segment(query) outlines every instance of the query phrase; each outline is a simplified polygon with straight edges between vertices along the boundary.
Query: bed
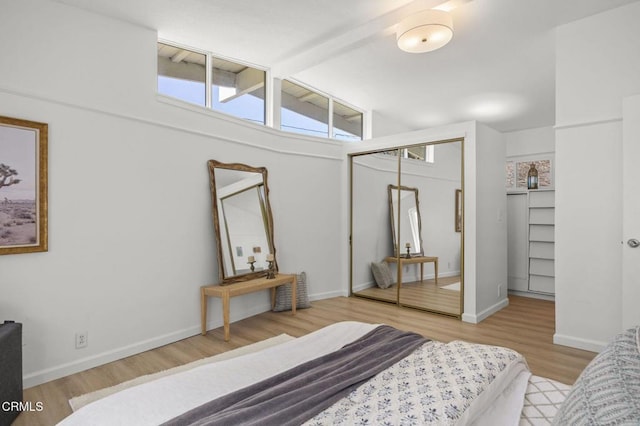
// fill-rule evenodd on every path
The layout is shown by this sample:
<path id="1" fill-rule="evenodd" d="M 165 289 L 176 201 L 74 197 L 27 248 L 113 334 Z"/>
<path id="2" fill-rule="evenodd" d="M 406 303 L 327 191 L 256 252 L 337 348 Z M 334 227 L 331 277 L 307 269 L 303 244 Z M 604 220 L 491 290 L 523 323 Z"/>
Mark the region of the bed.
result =
<path id="1" fill-rule="evenodd" d="M 364 424 L 439 424 L 511 425 L 536 423 L 535 416 L 527 423 L 525 411 L 533 414 L 536 403 L 530 399 L 533 382 L 543 391 L 548 385 L 544 379 L 532 376 L 523 357 L 511 349 L 458 341 L 447 343 L 433 341 L 383 325 L 354 322 L 339 322 L 304 336 L 259 351 L 197 367 L 125 389 L 86 405 L 62 421 L 60 425 L 123 425 L 270 424 L 343 425 Z M 559 384 L 562 399 L 572 397 L 569 387 Z M 557 400 L 547 421 L 564 402 Z M 565 410 L 564 415 L 576 415 Z"/>

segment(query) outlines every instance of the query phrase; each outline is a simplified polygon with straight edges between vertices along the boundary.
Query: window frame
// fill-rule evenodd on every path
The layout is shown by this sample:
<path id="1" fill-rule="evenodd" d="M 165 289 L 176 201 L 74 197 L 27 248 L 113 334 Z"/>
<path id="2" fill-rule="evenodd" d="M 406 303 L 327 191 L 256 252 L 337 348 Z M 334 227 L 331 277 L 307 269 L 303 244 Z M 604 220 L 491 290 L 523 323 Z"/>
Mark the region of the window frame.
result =
<path id="1" fill-rule="evenodd" d="M 205 103 L 204 108 L 210 108 L 210 94 L 208 90 L 208 77 L 206 70 L 206 65 L 209 63 L 208 52 L 201 49 L 193 48 L 193 47 L 177 43 L 171 42 L 158 38 L 156 44 L 163 44 L 172 47 L 185 50 L 205 56 L 205 79 L 204 83 L 205 87 Z M 158 72 L 158 55 L 156 52 L 156 90 L 157 94 L 188 103 L 193 106 L 203 108 L 201 104 L 190 102 L 182 98 L 178 98 L 161 92 L 159 90 L 159 79 L 161 75 Z"/>
<path id="2" fill-rule="evenodd" d="M 334 113 L 334 102 L 337 102 L 360 113 L 362 115 L 361 126 L 361 134 L 360 141 L 365 140 L 365 120 L 367 116 L 366 112 L 350 103 L 345 101 L 340 98 L 319 90 L 312 86 L 293 78 L 284 78 L 280 79 L 295 84 L 320 96 L 327 98 L 329 102 L 328 109 L 328 118 L 327 122 L 328 126 L 328 130 L 326 139 L 330 139 L 347 143 L 356 141 L 350 141 L 333 137 L 334 133 L 333 119 Z M 280 130 L 290 133 L 296 133 L 281 129 L 282 119 L 278 124 Z M 281 101 L 279 107 L 280 113 L 278 114 L 281 118 L 282 103 Z M 282 88 L 280 84 L 280 90 L 282 94 Z M 321 138 L 325 139 L 325 137 L 321 137 Z"/>
<path id="3" fill-rule="evenodd" d="M 366 112 L 350 103 L 346 102 L 339 98 L 333 96 L 331 104 L 332 113 L 331 115 L 332 125 L 331 130 L 333 135 L 335 130 L 333 126 L 333 106 L 334 102 L 337 102 L 348 108 L 350 108 L 356 112 L 360 113 L 361 117 L 360 129 L 361 133 L 359 141 L 365 140 L 365 133 L 366 125 L 365 127 L 366 120 L 365 122 L 367 116 Z M 351 140 L 340 139 L 333 137 L 331 139 L 347 142 L 355 142 L 358 140 L 349 141 Z"/>
<path id="4" fill-rule="evenodd" d="M 346 143 L 358 141 L 334 138 L 334 102 L 337 102 L 361 114 L 361 134 L 359 142 L 370 137 L 370 113 L 341 98 L 332 95 L 294 78 L 275 79 L 270 68 L 239 59 L 217 54 L 208 50 L 194 47 L 189 45 L 158 37 L 155 45 L 163 44 L 205 56 L 205 105 L 195 104 L 159 91 L 158 82 L 159 76 L 157 62 L 156 66 L 156 94 L 180 102 L 184 102 L 195 108 L 201 108 L 241 120 L 244 123 L 251 123 L 290 133 L 322 139 L 326 139 Z M 213 91 L 212 87 L 213 79 L 212 73 L 213 57 L 240 65 L 253 68 L 265 73 L 264 84 L 264 122 L 260 123 L 245 119 L 225 111 L 213 108 Z M 288 131 L 281 128 L 282 92 L 281 82 L 286 80 L 328 99 L 328 127 L 327 136 L 316 136 Z M 275 90 L 281 91 L 276 95 Z"/>
<path id="5" fill-rule="evenodd" d="M 205 104 L 204 108 L 233 117 L 237 118 L 245 122 L 250 122 L 268 127 L 269 120 L 272 120 L 271 103 L 270 98 L 273 92 L 272 85 L 271 73 L 269 69 L 259 65 L 218 54 L 206 50 L 195 48 L 191 46 L 175 42 L 158 37 L 156 45 L 160 43 L 173 47 L 190 51 L 194 53 L 205 55 Z M 264 82 L 264 91 L 265 95 L 264 104 L 264 123 L 257 123 L 218 109 L 213 108 L 212 88 L 213 78 L 212 74 L 213 66 L 213 58 L 219 59 L 240 65 L 256 69 L 265 73 Z M 157 94 L 182 101 L 182 99 L 178 98 L 159 92 L 157 83 L 159 76 L 156 64 L 156 88 Z M 197 104 L 192 104 L 196 107 L 203 107 Z"/>

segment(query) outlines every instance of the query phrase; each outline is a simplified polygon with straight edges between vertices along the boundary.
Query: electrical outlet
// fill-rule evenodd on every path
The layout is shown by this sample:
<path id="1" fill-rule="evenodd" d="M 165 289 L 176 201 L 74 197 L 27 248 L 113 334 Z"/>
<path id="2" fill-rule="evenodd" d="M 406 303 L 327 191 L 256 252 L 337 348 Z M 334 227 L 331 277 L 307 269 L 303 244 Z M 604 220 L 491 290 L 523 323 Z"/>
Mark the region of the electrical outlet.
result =
<path id="1" fill-rule="evenodd" d="M 500 298 L 502 293 L 502 285 L 499 284 L 497 287 L 497 291 L 498 291 L 497 297 Z"/>
<path id="2" fill-rule="evenodd" d="M 76 348 L 77 349 L 83 348 L 88 346 L 88 332 L 84 331 L 85 332 L 77 332 L 75 336 L 75 340 Z"/>

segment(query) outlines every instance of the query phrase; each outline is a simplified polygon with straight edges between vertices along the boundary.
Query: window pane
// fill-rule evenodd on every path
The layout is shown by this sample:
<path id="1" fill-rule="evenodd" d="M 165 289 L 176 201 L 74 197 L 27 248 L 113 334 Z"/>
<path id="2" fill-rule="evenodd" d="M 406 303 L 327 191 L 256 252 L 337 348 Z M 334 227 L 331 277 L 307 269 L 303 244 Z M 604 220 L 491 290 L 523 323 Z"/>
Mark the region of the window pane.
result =
<path id="1" fill-rule="evenodd" d="M 361 112 L 335 101 L 333 103 L 333 138 L 343 140 L 362 140 L 362 127 L 363 115 Z"/>
<path id="2" fill-rule="evenodd" d="M 158 92 L 176 98 L 199 105 L 205 106 L 205 100 L 206 56 L 199 53 L 168 45 L 162 43 L 158 43 Z"/>
<path id="3" fill-rule="evenodd" d="M 263 124 L 265 123 L 265 72 L 248 66 L 217 58 L 213 58 L 212 77 L 212 108 L 234 116 Z"/>
<path id="4" fill-rule="evenodd" d="M 435 163 L 435 145 L 420 145 L 418 146 L 413 146 L 408 148 L 404 148 L 400 150 L 402 157 L 405 158 L 412 159 L 429 163 Z M 396 155 L 395 152 L 394 150 L 393 154 Z"/>
<path id="5" fill-rule="evenodd" d="M 317 93 L 289 81 L 283 79 L 281 98 L 282 102 L 281 113 L 281 130 L 323 137 L 329 137 L 328 118 L 329 99 Z"/>
<path id="6" fill-rule="evenodd" d="M 410 147 L 406 149 L 406 157 L 408 158 L 415 159 L 423 161 L 425 161 L 426 155 L 426 146 L 424 145 L 419 145 L 421 146 L 416 146 Z"/>

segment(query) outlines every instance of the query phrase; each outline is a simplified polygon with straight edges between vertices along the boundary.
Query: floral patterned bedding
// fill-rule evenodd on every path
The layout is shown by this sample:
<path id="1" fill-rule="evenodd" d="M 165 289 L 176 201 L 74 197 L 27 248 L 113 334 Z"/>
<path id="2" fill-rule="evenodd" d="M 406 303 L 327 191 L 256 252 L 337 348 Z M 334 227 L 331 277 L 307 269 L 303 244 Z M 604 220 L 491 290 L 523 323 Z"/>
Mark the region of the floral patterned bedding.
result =
<path id="1" fill-rule="evenodd" d="M 398 363 L 387 369 L 352 392 L 348 396 L 304 424 L 313 426 L 326 425 L 392 424 L 415 425 L 435 424 L 440 425 L 469 423 L 479 418 L 493 402 L 492 393 L 499 393 L 519 374 L 528 374 L 526 363 L 521 355 L 516 352 L 506 348 L 457 341 L 446 344 L 441 342 L 428 342 Z"/>

